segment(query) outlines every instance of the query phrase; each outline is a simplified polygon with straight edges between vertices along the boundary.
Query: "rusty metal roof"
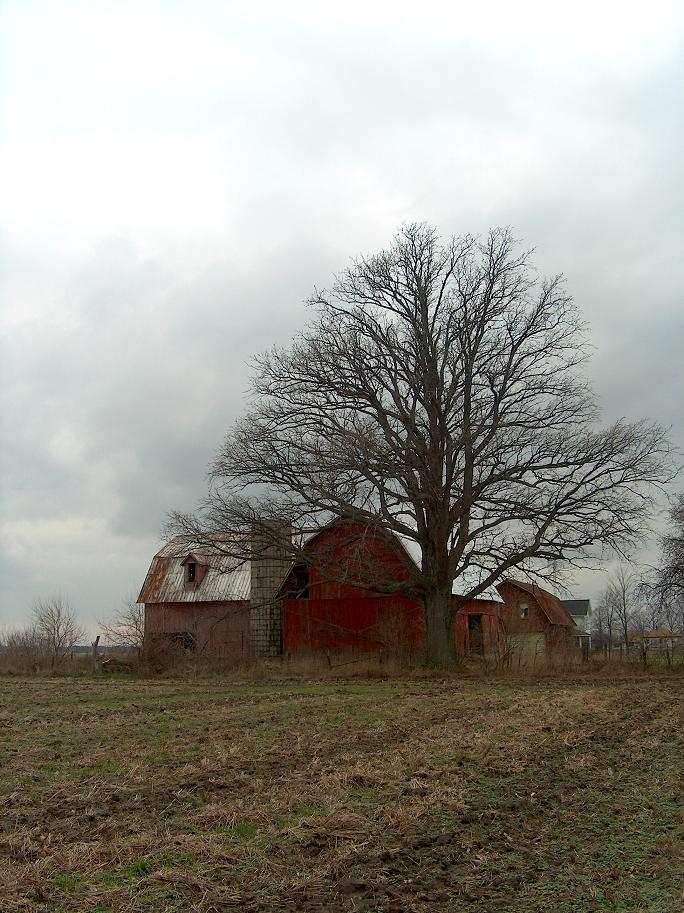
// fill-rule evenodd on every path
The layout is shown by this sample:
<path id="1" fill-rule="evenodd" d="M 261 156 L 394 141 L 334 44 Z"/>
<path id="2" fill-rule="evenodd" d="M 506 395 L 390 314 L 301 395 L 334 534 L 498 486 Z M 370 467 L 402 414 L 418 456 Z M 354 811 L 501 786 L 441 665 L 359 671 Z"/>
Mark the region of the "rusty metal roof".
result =
<path id="1" fill-rule="evenodd" d="M 237 601 L 250 600 L 251 574 L 250 561 L 241 559 L 214 548 L 199 544 L 189 536 L 177 536 L 168 543 L 154 556 L 138 599 L 139 603 Z M 205 576 L 198 585 L 190 587 L 185 584 L 185 572 L 182 562 L 191 553 L 207 568 Z M 226 551 L 230 552 L 230 539 L 224 536 Z"/>

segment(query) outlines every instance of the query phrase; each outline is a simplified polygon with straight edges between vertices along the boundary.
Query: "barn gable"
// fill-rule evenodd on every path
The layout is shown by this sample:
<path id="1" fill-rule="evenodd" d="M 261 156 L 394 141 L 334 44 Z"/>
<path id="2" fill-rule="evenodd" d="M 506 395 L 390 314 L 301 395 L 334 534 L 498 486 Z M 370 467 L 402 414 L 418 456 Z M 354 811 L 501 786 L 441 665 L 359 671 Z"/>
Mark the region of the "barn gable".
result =
<path id="1" fill-rule="evenodd" d="M 502 596 L 505 603 L 518 605 L 528 596 L 532 598 L 550 624 L 572 629 L 576 625 L 558 597 L 534 584 L 510 579 L 506 579 L 496 587 Z M 511 589 L 519 591 L 515 594 L 511 593 Z"/>

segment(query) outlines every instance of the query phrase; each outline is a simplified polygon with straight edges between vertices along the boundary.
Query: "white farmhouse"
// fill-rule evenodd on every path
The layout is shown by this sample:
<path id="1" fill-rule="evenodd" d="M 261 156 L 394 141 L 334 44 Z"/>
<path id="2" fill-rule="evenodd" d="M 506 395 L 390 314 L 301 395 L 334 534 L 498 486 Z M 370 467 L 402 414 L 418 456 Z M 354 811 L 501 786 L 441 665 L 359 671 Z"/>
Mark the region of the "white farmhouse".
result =
<path id="1" fill-rule="evenodd" d="M 591 648 L 592 608 L 589 599 L 573 599 L 569 600 L 562 600 L 562 604 L 573 620 L 578 630 L 576 635 L 580 646 L 586 644 L 588 648 Z"/>

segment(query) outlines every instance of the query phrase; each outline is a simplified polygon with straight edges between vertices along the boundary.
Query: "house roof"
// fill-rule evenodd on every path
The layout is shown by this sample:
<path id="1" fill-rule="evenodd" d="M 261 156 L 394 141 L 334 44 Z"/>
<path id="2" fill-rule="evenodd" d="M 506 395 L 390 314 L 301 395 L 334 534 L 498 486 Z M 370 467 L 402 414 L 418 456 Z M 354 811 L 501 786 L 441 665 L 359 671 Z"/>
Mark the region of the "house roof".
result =
<path id="1" fill-rule="evenodd" d="M 587 616 L 591 611 L 591 603 L 589 599 L 572 599 L 570 600 L 561 600 L 561 603 L 568 613 L 572 616 Z"/>
<path id="2" fill-rule="evenodd" d="M 546 615 L 551 624 L 560 625 L 566 627 L 575 627 L 575 623 L 559 598 L 547 591 L 533 584 L 526 582 L 518 581 L 507 578 L 500 586 L 504 584 L 509 584 L 514 586 L 533 596 L 542 610 Z"/>
<path id="3" fill-rule="evenodd" d="M 651 631 L 646 633 L 646 637 L 657 638 L 676 638 L 680 636 L 677 632 L 663 626 L 660 626 L 655 629 Z"/>
<path id="4" fill-rule="evenodd" d="M 655 629 L 643 633 L 637 632 L 630 632 L 629 637 L 629 642 L 635 642 L 642 639 L 652 639 L 656 640 L 661 639 L 678 639 L 681 635 L 664 626 L 660 626 Z"/>
<path id="5" fill-rule="evenodd" d="M 212 548 L 199 544 L 190 536 L 177 536 L 169 542 L 154 556 L 138 599 L 139 603 L 230 601 L 241 601 L 250 599 L 251 579 L 250 561 L 241 560 L 221 551 L 219 546 Z M 186 587 L 183 563 L 190 553 L 208 569 L 199 587 Z M 225 544 L 226 552 L 230 551 L 230 536 L 221 537 L 221 545 Z"/>

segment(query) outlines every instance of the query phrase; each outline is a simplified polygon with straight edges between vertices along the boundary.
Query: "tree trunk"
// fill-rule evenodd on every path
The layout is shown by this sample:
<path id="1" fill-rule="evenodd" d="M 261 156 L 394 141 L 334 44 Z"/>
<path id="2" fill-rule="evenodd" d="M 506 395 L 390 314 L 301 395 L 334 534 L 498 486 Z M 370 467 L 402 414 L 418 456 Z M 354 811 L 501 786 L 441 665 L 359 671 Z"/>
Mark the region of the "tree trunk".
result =
<path id="1" fill-rule="evenodd" d="M 449 590 L 442 590 L 425 595 L 424 605 L 427 641 L 427 665 L 437 667 L 445 667 L 453 664 L 455 659 L 454 641 L 452 627 L 452 618 L 451 595 Z"/>

